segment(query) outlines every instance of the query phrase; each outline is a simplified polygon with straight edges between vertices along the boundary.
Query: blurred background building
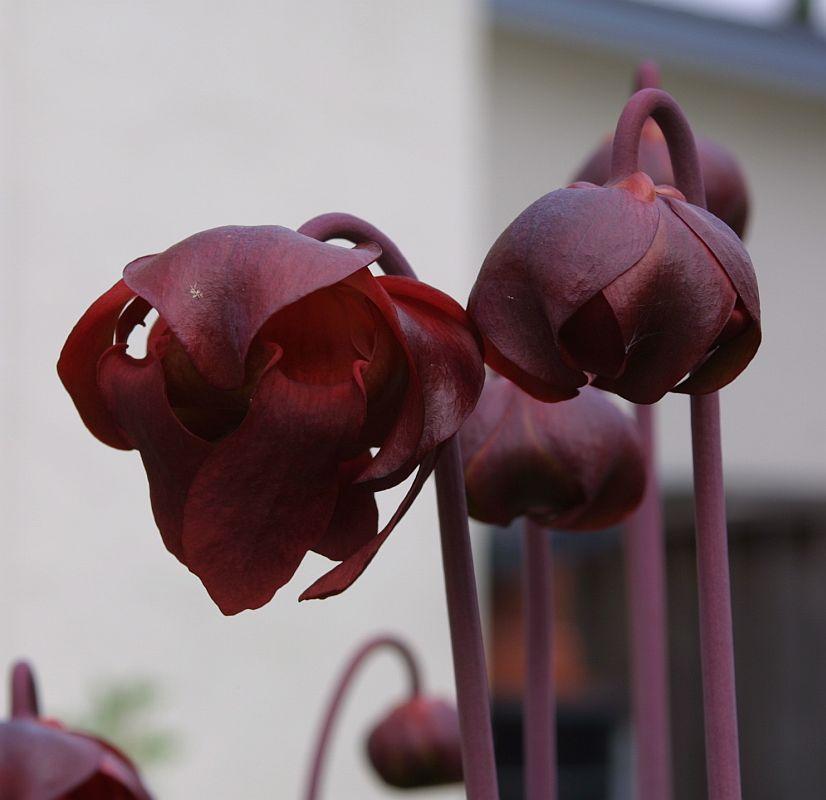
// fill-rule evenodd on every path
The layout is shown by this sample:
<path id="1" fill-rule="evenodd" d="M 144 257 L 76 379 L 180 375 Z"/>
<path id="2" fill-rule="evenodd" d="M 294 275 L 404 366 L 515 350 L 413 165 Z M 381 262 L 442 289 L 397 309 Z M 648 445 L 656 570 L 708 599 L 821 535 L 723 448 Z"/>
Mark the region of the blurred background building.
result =
<path id="1" fill-rule="evenodd" d="M 826 737 L 805 726 L 826 714 L 826 572 L 822 490 L 826 479 L 822 312 L 826 288 L 823 186 L 826 180 L 826 3 L 765 0 L 625 2 L 602 0 L 470 0 L 228 3 L 0 0 L 0 262 L 2 266 L 2 546 L 0 561 L 0 665 L 25 653 L 40 667 L 48 713 L 111 724 L 112 706 L 149 704 L 137 734 L 153 761 L 148 778 L 161 798 L 299 797 L 307 754 L 332 678 L 363 636 L 382 630 L 403 631 L 424 655 L 429 683 L 449 695 L 452 681 L 432 488 L 420 500 L 359 583 L 339 598 L 297 606 L 296 597 L 324 568 L 323 559 L 310 560 L 267 608 L 223 619 L 196 579 L 164 551 L 151 515 L 139 456 L 106 449 L 85 432 L 53 368 L 66 335 L 86 305 L 112 284 L 128 261 L 212 225 L 277 223 L 293 227 L 322 211 L 345 210 L 368 218 L 395 238 L 425 280 L 464 300 L 490 243 L 516 214 L 540 195 L 566 183 L 593 145 L 613 127 L 640 57 L 659 58 L 665 81 L 696 129 L 735 150 L 750 181 L 754 205 L 748 240 L 762 290 L 765 342 L 753 365 L 723 396 L 726 467 L 738 519 L 732 533 L 742 726 L 764 733 L 744 749 L 750 800 L 812 795 L 786 790 L 783 774 L 816 780 L 826 761 Z M 691 553 L 682 504 L 691 468 L 687 401 L 677 395 L 662 403 L 662 460 L 672 495 L 672 629 L 683 633 L 671 655 L 681 664 L 692 664 Z M 572 623 L 586 643 L 573 675 L 599 673 L 622 688 L 621 643 L 611 649 L 598 622 L 616 612 L 620 565 L 609 534 L 572 591 Z M 385 793 L 364 767 L 359 736 L 405 685 L 390 658 L 371 667 L 352 700 L 328 774 L 329 797 L 370 799 Z M 508 594 L 490 595 L 482 531 L 478 532 L 480 583 L 492 619 Z M 676 728 L 697 705 L 690 674 L 674 701 Z M 701 742 L 685 743 L 695 764 L 702 765 Z M 627 776 L 619 755 L 602 758 Z M 502 570 L 494 558 L 494 586 L 501 588 Z M 428 795 L 461 798 L 458 788 Z M 773 769 L 748 773 L 760 761 Z"/>

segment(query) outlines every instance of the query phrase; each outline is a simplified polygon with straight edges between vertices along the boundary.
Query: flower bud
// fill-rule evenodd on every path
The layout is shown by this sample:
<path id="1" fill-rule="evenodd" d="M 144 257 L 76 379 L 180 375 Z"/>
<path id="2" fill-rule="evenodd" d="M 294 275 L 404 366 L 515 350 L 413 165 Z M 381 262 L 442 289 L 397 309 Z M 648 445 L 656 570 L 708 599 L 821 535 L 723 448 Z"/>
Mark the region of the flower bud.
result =
<path id="1" fill-rule="evenodd" d="M 396 707 L 375 726 L 367 739 L 366 748 L 370 762 L 381 778 L 389 785 L 403 789 L 420 788 L 459 782 L 463 780 L 461 748 L 458 714 L 454 706 L 444 700 L 418 696 Z"/>
<path id="2" fill-rule="evenodd" d="M 754 269 L 742 243 L 728 226 L 669 186 L 656 186 L 649 175 L 639 171 L 603 187 L 583 182 L 545 195 L 522 212 L 497 239 L 485 260 L 469 299 L 468 309 L 484 337 L 486 362 L 536 397 L 550 401 L 570 398 L 587 382 L 637 403 L 654 403 L 670 390 L 698 395 L 716 391 L 734 379 L 756 354 L 761 338 L 759 300 Z"/>
<path id="3" fill-rule="evenodd" d="M 494 377 L 487 381 L 478 406 L 463 428 L 461 435 L 469 513 L 478 521 L 505 526 L 518 517 L 528 516 L 542 526 L 566 530 L 594 530 L 614 525 L 635 509 L 642 497 L 645 484 L 645 468 L 640 439 L 632 419 L 615 406 L 603 393 L 587 386 L 575 399 L 558 403 L 546 403 L 533 398 L 506 379 Z"/>
<path id="4" fill-rule="evenodd" d="M 0 724 L 0 799 L 43 800 L 49 799 L 96 800 L 107 798 L 122 800 L 151 800 L 134 764 L 121 752 L 107 742 L 85 733 L 70 730 L 53 720 L 41 718 L 38 714 L 37 694 L 31 669 L 26 662 L 18 662 L 12 672 L 12 719 Z"/>

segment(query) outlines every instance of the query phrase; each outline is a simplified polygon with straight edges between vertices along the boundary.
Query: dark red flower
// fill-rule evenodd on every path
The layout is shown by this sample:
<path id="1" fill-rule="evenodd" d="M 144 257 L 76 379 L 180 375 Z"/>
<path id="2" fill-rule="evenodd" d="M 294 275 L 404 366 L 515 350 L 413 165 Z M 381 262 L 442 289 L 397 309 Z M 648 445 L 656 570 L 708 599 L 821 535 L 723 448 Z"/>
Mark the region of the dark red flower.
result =
<path id="1" fill-rule="evenodd" d="M 645 468 L 641 442 L 635 423 L 603 393 L 587 386 L 575 399 L 551 404 L 533 398 L 506 379 L 494 376 L 488 380 L 475 411 L 462 428 L 461 437 L 469 512 L 472 517 L 485 523 L 505 526 L 518 517 L 528 516 L 540 525 L 561 530 L 596 530 L 618 523 L 638 506 L 645 488 Z"/>
<path id="2" fill-rule="evenodd" d="M 123 279 L 93 304 L 68 337 L 57 369 L 91 433 L 115 448 L 139 450 L 147 472 L 154 515 L 166 547 L 198 577 L 225 614 L 263 605 L 290 579 L 308 550 L 342 562 L 305 592 L 302 598 L 325 597 L 342 591 L 363 571 L 417 492 L 433 464 L 438 446 L 453 435 L 473 408 L 484 380 L 479 341 L 465 313 L 452 299 L 430 287 L 402 277 L 373 277 L 368 267 L 382 253 L 375 243 L 349 248 L 326 244 L 281 227 L 224 227 L 196 234 L 158 255 L 138 259 L 126 267 Z M 379 535 L 374 491 L 399 484 L 420 465 L 419 475 L 401 508 Z M 137 360 L 127 353 L 127 337 L 152 307 L 160 314 L 150 331 L 146 357 Z"/>
<path id="3" fill-rule="evenodd" d="M 463 779 L 460 732 L 458 715 L 454 706 L 442 700 L 418 696 L 396 707 L 373 728 L 367 740 L 367 753 L 372 766 L 385 782 L 394 787 L 404 789 L 421 788 L 459 782 Z"/>
<path id="4" fill-rule="evenodd" d="M 496 241 L 485 260 L 467 306 L 485 338 L 486 359 L 492 367 L 541 400 L 559 400 L 573 397 L 587 381 L 638 403 L 654 403 L 670 390 L 694 394 L 713 392 L 733 380 L 751 360 L 760 344 L 759 300 L 753 266 L 736 233 L 710 213 L 685 201 L 682 194 L 670 186 L 655 186 L 648 174 L 638 172 L 602 188 L 585 182 L 545 195 L 520 214 Z"/>
<path id="5" fill-rule="evenodd" d="M 732 153 L 722 146 L 708 138 L 697 136 L 696 143 L 705 189 L 708 210 L 728 225 L 742 238 L 745 230 L 749 207 L 749 194 L 743 172 Z M 651 177 L 655 184 L 675 185 L 675 181 L 670 157 L 664 136 L 660 128 L 652 118 L 645 122 L 639 145 L 639 168 Z M 589 157 L 577 173 L 575 180 L 602 185 L 610 181 L 613 135 L 609 135 L 605 140 Z M 636 88 L 659 87 L 659 71 L 654 63 L 648 62 L 640 65 L 637 73 Z"/>
<path id="6" fill-rule="evenodd" d="M 90 735 L 65 729 L 59 723 L 38 718 L 32 677 L 29 666 L 19 662 L 13 670 L 12 719 L 0 725 L 0 797 L 4 800 L 152 800 L 142 783 L 135 767 L 125 755 L 106 742 Z"/>

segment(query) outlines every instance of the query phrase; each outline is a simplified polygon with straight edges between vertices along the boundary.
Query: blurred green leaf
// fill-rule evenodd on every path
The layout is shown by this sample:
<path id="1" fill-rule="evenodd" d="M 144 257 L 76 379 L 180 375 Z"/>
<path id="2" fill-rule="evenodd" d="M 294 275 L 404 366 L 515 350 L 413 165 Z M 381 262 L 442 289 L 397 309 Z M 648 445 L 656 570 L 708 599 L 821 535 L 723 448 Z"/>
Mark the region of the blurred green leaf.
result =
<path id="1" fill-rule="evenodd" d="M 179 736 L 172 731 L 157 725 L 153 720 L 153 713 L 161 706 L 162 698 L 157 684 L 149 678 L 101 682 L 90 693 L 89 708 L 83 715 L 73 718 L 70 723 L 72 727 L 100 736 L 120 748 L 141 767 L 145 769 L 173 760 L 179 753 Z"/>

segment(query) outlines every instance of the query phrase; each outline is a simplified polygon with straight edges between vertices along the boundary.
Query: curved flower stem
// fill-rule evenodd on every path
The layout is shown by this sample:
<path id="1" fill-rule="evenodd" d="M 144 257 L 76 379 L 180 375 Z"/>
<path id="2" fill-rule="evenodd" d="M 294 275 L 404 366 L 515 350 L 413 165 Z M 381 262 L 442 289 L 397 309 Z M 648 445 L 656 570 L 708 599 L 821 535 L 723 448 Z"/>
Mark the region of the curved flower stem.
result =
<path id="1" fill-rule="evenodd" d="M 19 661 L 14 664 L 11 674 L 11 718 L 35 718 L 39 716 L 39 706 L 35 681 L 31 666 L 26 661 Z"/>
<path id="2" fill-rule="evenodd" d="M 527 664 L 523 722 L 523 745 L 525 768 L 525 800 L 557 800 L 556 711 L 553 665 L 553 624 L 552 557 L 550 533 L 526 517 L 523 523 L 523 591 L 525 614 L 525 648 Z"/>
<path id="3" fill-rule="evenodd" d="M 670 800 L 672 794 L 666 604 L 665 550 L 655 453 L 654 407 L 638 404 L 636 411 L 646 463 L 647 484 L 643 500 L 626 525 L 625 554 L 630 638 L 632 711 L 636 746 L 636 796 L 638 800 Z"/>
<path id="4" fill-rule="evenodd" d="M 659 89 L 647 88 L 636 92 L 628 101 L 618 121 L 613 141 L 612 162 L 612 180 L 621 179 L 638 171 L 638 156 L 640 137 L 644 123 L 650 116 L 657 122 L 666 139 L 674 173 L 676 187 L 681 190 L 689 202 L 705 208 L 705 193 L 695 140 L 687 120 L 677 103 L 669 94 Z"/>
<path id="5" fill-rule="evenodd" d="M 719 395 L 715 393 L 691 397 L 691 406 L 700 632 L 708 792 L 708 800 L 741 800 L 741 793 L 728 551 L 720 433 Z M 678 188 L 690 203 L 706 208 L 705 194 L 696 146 L 691 130 L 680 108 L 670 95 L 658 89 L 645 89 L 632 96 L 620 117 L 615 134 L 612 167 L 613 178 L 623 177 L 637 171 L 639 138 L 645 120 L 649 115 L 656 120 L 666 139 Z"/>
<path id="6" fill-rule="evenodd" d="M 387 649 L 396 651 L 401 658 L 408 673 L 410 685 L 410 694 L 412 698 L 419 694 L 421 686 L 420 672 L 413 652 L 402 640 L 391 636 L 380 636 L 368 641 L 357 650 L 340 676 L 325 714 L 318 736 L 310 768 L 305 796 L 305 800 L 319 800 L 322 773 L 334 726 L 345 696 L 360 668 L 369 657 L 378 650 Z"/>
<path id="7" fill-rule="evenodd" d="M 435 478 L 440 525 L 442 555 L 461 737 L 465 788 L 469 800 L 499 800 L 491 721 L 489 689 L 469 529 L 463 469 L 458 437 L 454 437 L 444 445 L 435 469 Z M 416 279 L 415 273 L 397 246 L 377 228 L 355 216 L 341 213 L 329 213 L 312 219 L 297 229 L 300 233 L 322 240 L 345 238 L 356 244 L 372 241 L 380 245 L 383 251 L 378 263 L 386 273 Z"/>

